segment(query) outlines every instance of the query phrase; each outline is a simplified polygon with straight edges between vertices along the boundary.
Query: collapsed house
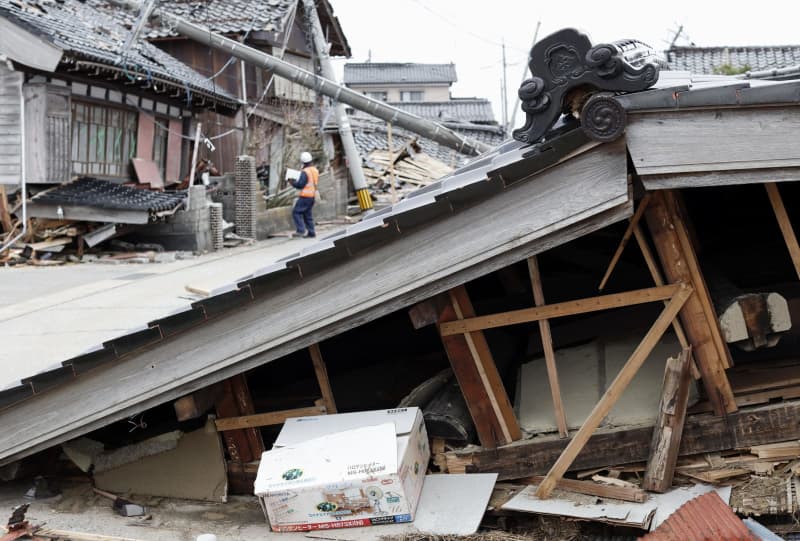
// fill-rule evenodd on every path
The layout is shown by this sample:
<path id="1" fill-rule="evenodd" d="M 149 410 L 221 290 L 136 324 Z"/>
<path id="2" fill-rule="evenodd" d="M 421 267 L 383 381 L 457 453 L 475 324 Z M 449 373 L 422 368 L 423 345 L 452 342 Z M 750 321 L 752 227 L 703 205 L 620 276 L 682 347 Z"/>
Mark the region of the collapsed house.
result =
<path id="1" fill-rule="evenodd" d="M 794 202 L 800 174 L 796 143 L 800 88 L 797 82 L 775 83 L 662 71 L 642 58 L 633 64 L 625 59 L 632 42 L 592 47 L 585 36 L 566 29 L 539 42 L 531 52 L 531 77 L 520 89 L 527 124 L 510 140 L 432 184 L 293 255 L 253 273 L 220 292 L 20 381 L 5 381 L 0 396 L 0 465 L 12 466 L 37 453 L 59 453 L 84 435 L 108 450 L 130 441 L 127 427 L 145 417 L 158 420 L 137 431 L 136 438 L 152 438 L 177 430 L 222 434 L 225 472 L 229 490 L 251 493 L 259 459 L 286 418 L 410 405 L 422 407 L 436 467 L 443 473 L 491 473 L 527 486 L 506 509 L 540 512 L 556 491 L 571 488 L 605 498 L 648 499 L 639 486 L 613 487 L 563 476 L 607 471 L 645 473 L 642 486 L 657 494 L 688 478 L 713 480 L 771 473 L 777 495 L 794 489 L 800 405 L 797 383 L 797 280 L 800 275 L 800 251 L 792 225 L 798 218 Z M 758 512 L 790 515 L 799 505 L 795 495 Z M 754 514 L 752 499 L 739 497 L 737 512 Z M 649 529 L 653 505 L 632 524 Z"/>

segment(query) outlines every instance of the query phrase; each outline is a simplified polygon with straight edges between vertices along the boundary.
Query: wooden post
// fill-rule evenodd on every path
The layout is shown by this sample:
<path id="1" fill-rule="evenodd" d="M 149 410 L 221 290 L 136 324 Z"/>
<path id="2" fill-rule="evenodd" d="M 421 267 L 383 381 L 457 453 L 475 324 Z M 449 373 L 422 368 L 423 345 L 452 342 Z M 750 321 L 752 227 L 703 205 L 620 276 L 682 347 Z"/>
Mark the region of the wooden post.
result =
<path id="1" fill-rule="evenodd" d="M 669 358 L 666 364 L 662 388 L 662 396 L 659 407 L 657 420 L 654 429 L 647 466 L 642 486 L 646 490 L 663 493 L 671 488 L 685 420 L 691 379 L 689 367 L 690 349 L 684 349 L 679 357 Z"/>
<path id="2" fill-rule="evenodd" d="M 397 196 L 395 184 L 394 157 L 392 138 L 392 125 L 390 121 L 387 125 L 387 139 L 389 159 L 390 185 L 392 198 L 391 197 L 392 204 L 397 203 Z"/>
<path id="3" fill-rule="evenodd" d="M 543 499 L 548 498 L 558 482 L 580 452 L 598 426 L 610 411 L 636 374 L 664 333 L 692 293 L 692 287 L 688 285 L 682 285 L 659 316 L 651 328 L 637 347 L 575 435 L 551 468 L 544 480 L 537 489 L 536 496 Z"/>
<path id="4" fill-rule="evenodd" d="M 605 287 L 628 242 L 634 231 L 638 226 L 640 220 L 643 215 L 649 201 L 650 195 L 648 192 L 642 198 L 634 214 L 630 220 L 629 224 L 605 273 L 598 288 L 601 292 Z"/>
<path id="5" fill-rule="evenodd" d="M 521 439 L 521 432 L 484 335 L 481 331 L 442 336 L 443 344 L 473 420 L 482 446 L 492 448 Z M 450 306 L 446 307 L 441 316 L 442 323 L 474 316 L 474 311 L 467 293 L 466 288 L 462 285 L 450 290 Z"/>
<path id="6" fill-rule="evenodd" d="M 333 393 L 331 388 L 326 366 L 320 350 L 319 344 L 316 343 L 309 346 L 309 350 L 317 379 L 319 384 L 322 396 L 322 400 L 326 409 L 326 413 L 333 414 L 337 412 Z"/>
<path id="7" fill-rule="evenodd" d="M 636 224 L 634 228 L 634 234 L 641 252 L 643 256 L 654 283 L 657 287 L 663 285 L 664 281 L 651 250 L 647 242 L 640 224 Z M 673 329 L 683 349 L 690 347 L 689 343 L 679 319 L 677 318 L 672 323 Z M 690 356 L 690 366 L 692 374 L 695 379 L 700 379 L 701 375 L 692 356 Z M 667 301 L 663 301 L 665 306 Z"/>
<path id="8" fill-rule="evenodd" d="M 565 439 L 568 435 L 568 428 L 562 400 L 558 375 L 549 322 L 546 318 L 538 322 L 544 353 L 549 384 L 551 392 L 556 422 L 560 436 Z M 537 257 L 535 255 L 527 259 L 535 305 L 540 307 L 545 303 Z"/>
<path id="9" fill-rule="evenodd" d="M 185 206 L 187 209 L 191 208 L 191 189 L 194 184 L 197 163 L 197 159 L 200 140 L 202 123 L 198 122 L 196 128 L 196 132 L 193 145 L 192 160 L 190 170 L 189 182 L 187 192 L 187 200 Z"/>
<path id="10" fill-rule="evenodd" d="M 242 373 L 225 381 L 223 394 L 216 404 L 216 410 L 219 418 L 236 417 L 255 414 L 246 380 Z M 248 428 L 244 429 L 228 431 L 223 435 L 232 461 L 237 462 L 250 462 L 260 458 L 265 449 L 261 435 L 257 428 Z"/>
<path id="11" fill-rule="evenodd" d="M 681 214 L 679 201 L 676 194 L 668 190 L 661 190 L 653 194 L 645 214 L 648 225 L 668 281 L 692 284 L 694 292 L 681 312 L 680 317 L 688 340 L 692 347 L 692 353 L 702 377 L 703 383 L 716 414 L 720 415 L 736 411 L 737 407 L 725 370 L 731 364 L 729 351 L 723 339 L 716 313 L 689 237 L 688 229 Z"/>
<path id="12" fill-rule="evenodd" d="M 800 278 L 800 247 L 787 213 L 781 196 L 778 188 L 775 183 L 764 183 L 771 204 L 791 257 L 796 272 Z"/>
<path id="13" fill-rule="evenodd" d="M 12 225 L 11 215 L 8 208 L 6 190 L 4 185 L 0 183 L 0 225 L 1 229 L 0 230 L 10 234 L 13 228 Z M 9 235 L 8 239 L 13 238 Z"/>

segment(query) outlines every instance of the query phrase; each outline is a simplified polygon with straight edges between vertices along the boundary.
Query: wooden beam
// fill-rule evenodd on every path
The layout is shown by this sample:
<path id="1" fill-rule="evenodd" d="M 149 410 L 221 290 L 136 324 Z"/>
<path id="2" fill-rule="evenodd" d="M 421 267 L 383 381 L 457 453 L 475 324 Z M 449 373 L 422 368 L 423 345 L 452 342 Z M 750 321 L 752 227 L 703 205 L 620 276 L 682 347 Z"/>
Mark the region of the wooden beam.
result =
<path id="1" fill-rule="evenodd" d="M 445 307 L 449 305 L 449 296 L 445 293 L 441 293 L 412 306 L 408 310 L 408 314 L 415 330 L 422 328 L 429 325 L 436 324 L 440 319 L 441 314 Z"/>
<path id="2" fill-rule="evenodd" d="M 778 188 L 775 183 L 765 183 L 764 185 L 788 250 L 798 277 L 800 277 L 800 246 L 798 242 Z"/>
<path id="3" fill-rule="evenodd" d="M 181 422 L 197 418 L 201 416 L 213 408 L 222 395 L 224 390 L 222 384 L 214 384 L 178 399 L 173 404 L 176 414 L 177 420 Z"/>
<path id="4" fill-rule="evenodd" d="M 520 439 L 522 434 L 485 338 L 482 332 L 476 331 L 462 334 L 442 336 L 443 344 L 475 425 L 481 445 L 491 448 Z M 450 291 L 451 305 L 443 311 L 440 327 L 448 321 L 461 319 L 474 316 L 474 311 L 465 287 L 460 285 Z"/>
<path id="5" fill-rule="evenodd" d="M 325 406 L 326 413 L 333 414 L 337 412 L 336 406 L 327 371 L 326 365 L 322 356 L 320 348 L 318 343 L 313 343 L 309 348 L 309 350 L 317 379 L 322 395 L 322 400 Z"/>
<path id="6" fill-rule="evenodd" d="M 323 406 L 314 406 L 280 411 L 256 414 L 238 417 L 217 419 L 215 423 L 217 431 L 222 432 L 244 429 L 254 429 L 258 427 L 269 426 L 281 424 L 288 418 L 313 416 L 326 413 L 326 408 Z"/>
<path id="7" fill-rule="evenodd" d="M 8 208 L 5 185 L 0 184 L 0 232 L 11 233 L 13 228 L 12 225 L 11 215 Z"/>
<path id="8" fill-rule="evenodd" d="M 554 350 L 549 322 L 547 319 L 538 321 L 543 348 L 549 385 L 551 392 L 556 422 L 560 436 L 564 438 L 568 437 L 568 428 L 562 400 Z M 542 307 L 545 303 L 537 256 L 532 256 L 527 260 L 535 305 Z"/>
<path id="9" fill-rule="evenodd" d="M 666 364 L 661 397 L 656 424 L 654 428 L 650 451 L 642 487 L 646 490 L 662 493 L 671 488 L 686 415 L 691 377 L 689 367 L 690 349 L 684 349 L 679 357 L 669 358 Z"/>
<path id="10" fill-rule="evenodd" d="M 634 228 L 634 234 L 641 252 L 655 285 L 658 286 L 664 285 L 664 280 L 656 263 L 655 258 L 651 250 L 640 224 L 636 224 Z M 677 317 L 672 324 L 673 329 L 683 349 L 690 348 L 689 343 L 679 319 Z M 693 357 L 690 357 L 690 366 L 694 379 L 700 379 L 701 375 L 697 367 Z M 664 301 L 665 306 L 668 301 Z"/>
<path id="11" fill-rule="evenodd" d="M 217 414 L 220 419 L 244 416 L 255 413 L 244 374 L 239 374 L 224 381 L 223 395 L 216 403 Z M 265 449 L 261 435 L 257 428 L 247 428 L 243 430 L 225 432 L 224 438 L 231 460 L 241 462 L 250 462 L 260 458 Z"/>
<path id="12" fill-rule="evenodd" d="M 723 417 L 707 414 L 690 415 L 686 419 L 679 451 L 680 457 L 742 448 L 800 438 L 800 399 L 744 409 Z M 552 466 L 569 443 L 555 435 L 535 438 L 495 449 L 474 448 L 470 450 L 446 452 L 447 471 L 451 473 L 497 473 L 500 481 L 545 474 Z M 569 471 L 586 470 L 647 461 L 654 426 L 645 427 L 605 429 L 593 435 L 570 467 Z"/>
<path id="13" fill-rule="evenodd" d="M 680 213 L 680 206 L 675 193 L 661 191 L 653 194 L 645 216 L 660 259 L 668 281 L 692 284 L 694 291 L 681 312 L 680 317 L 688 341 L 692 346 L 692 353 L 702 377 L 703 384 L 717 415 L 736 411 L 737 407 L 725 370 L 730 365 L 728 348 L 722 337 L 716 313 L 712 306 L 709 293 L 688 235 L 687 227 Z"/>
<path id="14" fill-rule="evenodd" d="M 648 496 L 645 491 L 636 487 L 616 486 L 587 481 L 563 478 L 557 482 L 557 488 L 583 494 L 597 496 L 603 498 L 609 498 L 638 503 L 642 503 L 647 500 Z M 535 476 L 519 480 L 528 484 L 539 484 L 544 480 L 544 476 Z"/>
<path id="15" fill-rule="evenodd" d="M 652 351 L 664 333 L 692 293 L 691 286 L 681 285 L 675 295 L 670 301 L 615 378 L 566 448 L 537 489 L 536 496 L 543 499 L 547 498 L 596 429 L 609 412 Z"/>
<path id="16" fill-rule="evenodd" d="M 673 296 L 679 287 L 674 284 L 657 287 L 612 294 L 523 309 L 476 317 L 466 317 L 462 320 L 446 322 L 440 325 L 440 333 L 444 336 L 453 335 L 511 325 L 586 313 L 652 302 L 667 300 Z"/>
<path id="17" fill-rule="evenodd" d="M 650 194 L 646 193 L 643 197 L 630 220 L 628 225 L 607 269 L 605 273 L 597 290 L 601 291 L 604 289 L 629 240 L 637 227 L 643 215 L 649 201 Z"/>

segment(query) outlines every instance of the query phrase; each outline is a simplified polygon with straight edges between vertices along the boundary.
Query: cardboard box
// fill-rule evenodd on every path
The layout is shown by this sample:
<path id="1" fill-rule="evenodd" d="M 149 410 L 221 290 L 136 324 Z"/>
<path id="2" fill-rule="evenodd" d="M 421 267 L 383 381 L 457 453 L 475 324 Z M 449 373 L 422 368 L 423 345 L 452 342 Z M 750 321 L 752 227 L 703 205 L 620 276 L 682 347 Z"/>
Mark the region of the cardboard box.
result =
<path id="1" fill-rule="evenodd" d="M 387 410 L 297 418 L 287 420 L 272 450 L 263 453 L 254 487 L 273 531 L 300 531 L 344 528 L 413 521 L 430 454 L 422 413 L 417 407 Z"/>

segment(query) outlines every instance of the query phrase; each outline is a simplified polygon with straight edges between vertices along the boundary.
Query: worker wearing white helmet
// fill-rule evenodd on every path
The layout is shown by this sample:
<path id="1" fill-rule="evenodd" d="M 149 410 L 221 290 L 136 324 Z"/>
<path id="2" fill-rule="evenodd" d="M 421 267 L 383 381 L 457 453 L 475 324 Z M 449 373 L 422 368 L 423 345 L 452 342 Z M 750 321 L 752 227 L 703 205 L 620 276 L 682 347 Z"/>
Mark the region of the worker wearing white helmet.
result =
<path id="1" fill-rule="evenodd" d="M 296 181 L 289 181 L 295 188 L 300 189 L 300 193 L 293 209 L 293 218 L 296 228 L 293 237 L 316 237 L 312 211 L 316 196 L 319 177 L 319 171 L 312 165 L 313 159 L 309 152 L 305 151 L 300 154 L 300 160 L 302 163 L 301 173 Z"/>

